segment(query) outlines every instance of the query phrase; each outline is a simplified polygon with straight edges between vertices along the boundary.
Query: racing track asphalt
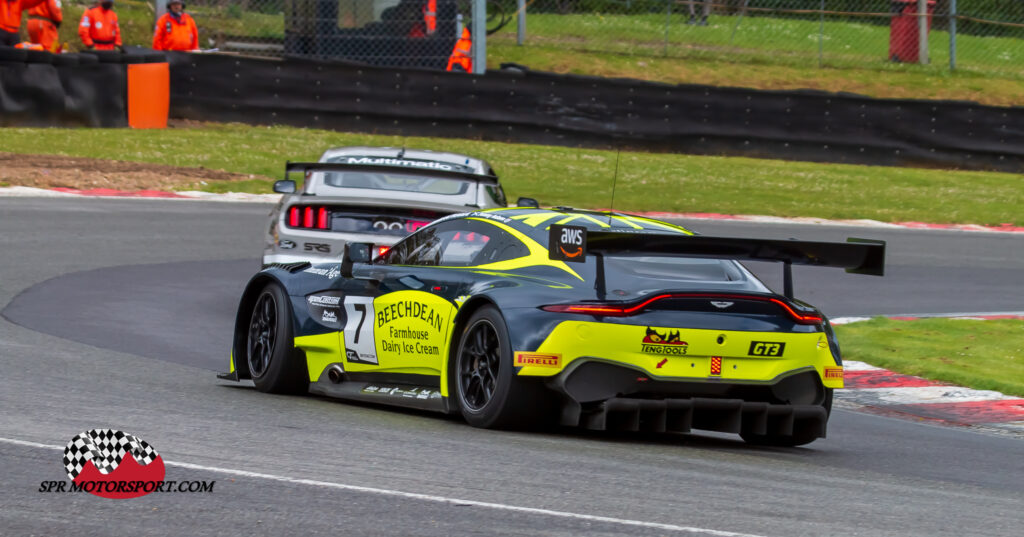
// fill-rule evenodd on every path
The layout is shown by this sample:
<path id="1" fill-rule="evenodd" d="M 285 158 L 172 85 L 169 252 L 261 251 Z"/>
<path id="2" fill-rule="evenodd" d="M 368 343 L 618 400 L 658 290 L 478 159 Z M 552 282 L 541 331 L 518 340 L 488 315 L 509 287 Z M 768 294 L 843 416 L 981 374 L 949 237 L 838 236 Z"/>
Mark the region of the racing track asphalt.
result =
<path id="1" fill-rule="evenodd" d="M 798 449 L 755 449 L 730 436 L 635 437 L 561 431 L 522 433 L 476 430 L 447 417 L 304 397 L 269 396 L 216 381 L 209 370 L 223 368 L 236 295 L 256 264 L 267 206 L 210 202 L 74 199 L 0 199 L 0 392 L 0 459 L 5 485 L 0 491 L 0 534 L 109 534 L 111 528 L 155 534 L 479 534 L 612 535 L 715 534 L 702 529 L 761 535 L 1017 535 L 1024 521 L 1024 443 L 1019 440 L 835 410 L 828 438 Z M 846 276 L 834 270 L 797 271 L 797 293 L 834 315 L 1021 310 L 1024 237 L 957 232 L 873 230 L 696 222 L 691 225 L 704 233 L 832 239 L 853 235 L 889 239 L 889 278 Z M 36 492 L 41 480 L 64 480 L 59 448 L 80 431 L 106 427 L 120 428 L 148 440 L 168 460 L 200 467 L 169 466 L 168 479 L 216 479 L 215 491 L 208 495 L 155 495 L 124 501 Z M 650 527 L 384 494 L 339 484 L 673 525 Z M 225 474 L 213 467 L 268 475 Z"/>

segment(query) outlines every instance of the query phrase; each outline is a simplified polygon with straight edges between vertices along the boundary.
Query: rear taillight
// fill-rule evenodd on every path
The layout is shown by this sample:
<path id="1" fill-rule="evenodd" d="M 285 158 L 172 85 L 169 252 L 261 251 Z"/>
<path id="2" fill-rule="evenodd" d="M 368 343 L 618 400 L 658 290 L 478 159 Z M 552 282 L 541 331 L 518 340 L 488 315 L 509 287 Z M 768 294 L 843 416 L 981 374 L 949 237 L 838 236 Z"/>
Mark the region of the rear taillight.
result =
<path id="1" fill-rule="evenodd" d="M 823 320 L 821 316 L 816 314 L 799 312 L 782 300 L 771 297 L 707 293 L 674 293 L 658 295 L 637 303 L 601 303 L 579 304 L 563 304 L 542 306 L 541 309 L 552 312 L 569 313 L 598 316 L 623 317 L 641 313 L 653 303 L 664 299 L 683 298 L 698 298 L 748 300 L 772 303 L 782 309 L 796 324 L 815 325 L 822 324 Z"/>
<path id="2" fill-rule="evenodd" d="M 386 246 L 378 246 L 377 249 L 377 257 L 384 256 L 382 255 L 386 254 L 390 247 Z"/>
<path id="3" fill-rule="evenodd" d="M 330 228 L 331 212 L 329 208 L 324 206 L 300 206 L 296 205 L 289 208 L 287 212 L 287 226 L 295 228 L 329 230 Z"/>

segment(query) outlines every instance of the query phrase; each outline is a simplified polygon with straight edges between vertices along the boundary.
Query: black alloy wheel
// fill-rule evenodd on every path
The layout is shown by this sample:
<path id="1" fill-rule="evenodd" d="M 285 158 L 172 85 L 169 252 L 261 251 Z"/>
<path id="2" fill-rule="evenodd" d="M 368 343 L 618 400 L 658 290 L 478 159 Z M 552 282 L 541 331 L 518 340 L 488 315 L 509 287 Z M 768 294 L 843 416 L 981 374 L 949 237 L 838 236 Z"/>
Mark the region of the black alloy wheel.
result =
<path id="1" fill-rule="evenodd" d="M 276 393 L 304 393 L 308 390 L 309 380 L 304 354 L 295 348 L 292 324 L 292 310 L 287 296 L 282 288 L 277 283 L 270 283 L 260 291 L 250 317 L 246 349 L 246 360 L 250 374 L 257 389 L 263 392 Z"/>
<path id="2" fill-rule="evenodd" d="M 277 305 L 273 295 L 269 290 L 265 290 L 259 297 L 253 311 L 250 322 L 248 340 L 248 363 L 250 373 L 254 379 L 264 376 L 272 361 L 277 337 Z"/>
<path id="3" fill-rule="evenodd" d="M 456 354 L 449 370 L 451 382 L 450 387 L 456 398 L 459 410 L 468 423 L 475 427 L 513 429 L 529 428 L 548 423 L 556 413 L 551 410 L 551 395 L 538 379 L 521 379 L 517 377 L 513 363 L 512 347 L 504 318 L 495 306 L 487 305 L 475 310 L 463 326 Z"/>
<path id="4" fill-rule="evenodd" d="M 467 409 L 478 412 L 485 408 L 492 399 L 496 390 L 500 365 L 500 345 L 495 327 L 487 318 L 481 318 L 469 327 L 464 341 L 466 342 L 459 360 L 459 383 L 460 395 Z"/>

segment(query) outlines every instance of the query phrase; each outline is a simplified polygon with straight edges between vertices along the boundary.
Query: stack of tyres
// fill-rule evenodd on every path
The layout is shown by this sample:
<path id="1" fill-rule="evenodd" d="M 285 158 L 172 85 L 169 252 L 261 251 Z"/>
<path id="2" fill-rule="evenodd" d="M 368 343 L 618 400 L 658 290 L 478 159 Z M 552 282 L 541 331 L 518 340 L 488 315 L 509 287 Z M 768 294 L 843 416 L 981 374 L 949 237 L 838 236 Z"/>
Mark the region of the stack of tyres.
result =
<path id="1" fill-rule="evenodd" d="M 53 63 L 53 55 L 47 52 L 0 47 L 0 126 L 52 126 L 60 121 L 64 106 L 64 91 L 56 69 Z"/>

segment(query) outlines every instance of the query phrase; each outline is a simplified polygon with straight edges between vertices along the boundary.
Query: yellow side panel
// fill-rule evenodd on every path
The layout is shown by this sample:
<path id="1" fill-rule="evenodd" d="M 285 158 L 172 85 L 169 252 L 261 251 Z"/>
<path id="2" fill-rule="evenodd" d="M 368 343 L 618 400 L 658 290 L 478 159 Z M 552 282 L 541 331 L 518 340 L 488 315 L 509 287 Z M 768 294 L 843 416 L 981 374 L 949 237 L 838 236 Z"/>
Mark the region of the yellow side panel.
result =
<path id="1" fill-rule="evenodd" d="M 311 382 L 317 381 L 323 372 L 330 364 L 341 361 L 341 357 L 345 355 L 344 346 L 340 332 L 335 331 L 323 334 L 295 337 L 295 347 L 305 351 L 307 366 Z"/>
<path id="2" fill-rule="evenodd" d="M 535 352 L 560 356 L 559 367 L 541 366 L 524 366 L 518 374 L 522 376 L 555 376 L 579 358 L 590 357 L 635 367 L 653 378 L 688 380 L 720 379 L 724 381 L 769 381 L 787 372 L 812 366 L 817 370 L 827 388 L 842 388 L 842 378 L 833 374 L 836 366 L 823 333 L 789 334 L 773 332 L 750 332 L 622 325 L 581 321 L 568 321 L 560 323 Z M 712 364 L 714 356 L 721 359 L 720 374 L 714 374 Z M 832 370 L 826 379 L 826 366 Z M 716 370 L 719 360 L 714 360 Z"/>
<path id="3" fill-rule="evenodd" d="M 230 354 L 229 363 L 229 369 L 228 373 L 233 373 L 236 371 L 234 359 L 233 354 L 233 349 Z"/>
<path id="4" fill-rule="evenodd" d="M 456 310 L 455 305 L 440 296 L 424 291 L 406 290 L 386 294 L 373 300 L 367 323 L 372 323 L 371 344 L 352 344 L 353 348 L 359 347 L 360 362 L 349 362 L 346 357 L 345 370 L 359 372 L 389 372 L 440 376 L 447 354 L 447 341 Z"/>

